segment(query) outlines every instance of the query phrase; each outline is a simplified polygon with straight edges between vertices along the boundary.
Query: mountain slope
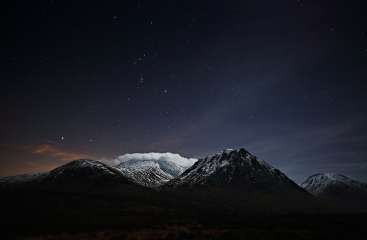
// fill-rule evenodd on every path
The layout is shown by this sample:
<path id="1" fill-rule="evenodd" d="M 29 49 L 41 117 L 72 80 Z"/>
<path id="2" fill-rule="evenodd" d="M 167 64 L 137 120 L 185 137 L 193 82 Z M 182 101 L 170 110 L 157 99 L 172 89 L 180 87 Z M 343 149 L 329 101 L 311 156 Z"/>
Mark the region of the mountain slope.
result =
<path id="1" fill-rule="evenodd" d="M 321 173 L 313 175 L 306 179 L 307 180 L 300 185 L 314 195 L 319 196 L 324 194 L 333 188 L 337 188 L 344 191 L 358 191 L 367 192 L 367 184 L 365 183 L 359 182 L 340 174 L 330 173 Z"/>
<path id="2" fill-rule="evenodd" d="M 120 170 L 123 174 L 132 179 L 138 184 L 147 187 L 156 187 L 160 186 L 164 184 L 170 180 L 184 172 L 190 165 L 191 167 L 190 161 L 193 161 L 193 159 L 184 158 L 177 154 L 167 153 L 147 153 L 145 154 L 129 154 L 122 156 L 119 163 L 115 167 Z"/>
<path id="3" fill-rule="evenodd" d="M 130 169 L 144 169 L 150 167 L 154 168 L 158 168 L 160 169 L 167 174 L 172 175 L 170 176 L 175 177 L 179 175 L 187 169 L 188 167 L 162 159 L 129 159 L 129 160 L 121 162 L 117 165 L 116 164 L 116 168 L 121 169 L 127 168 Z"/>
<path id="4" fill-rule="evenodd" d="M 122 162 L 115 167 L 121 170 L 122 169 L 136 169 L 134 170 L 153 168 L 159 169 L 167 174 L 169 174 L 172 178 L 179 175 L 180 174 L 185 170 L 182 166 L 176 165 L 172 163 L 153 160 L 137 160 L 133 159 L 128 161 Z"/>
<path id="5" fill-rule="evenodd" d="M 132 179 L 137 184 L 147 187 L 158 187 L 172 179 L 173 177 L 157 167 L 146 167 L 144 168 L 120 168 L 120 171 L 126 176 Z"/>
<path id="6" fill-rule="evenodd" d="M 347 208 L 362 208 L 367 209 L 367 184 L 351 179 L 350 178 L 340 174 L 330 173 L 320 173 L 311 176 L 304 182 L 300 185 L 312 194 L 331 203 L 334 203 L 340 206 Z"/>
<path id="7" fill-rule="evenodd" d="M 80 186 L 81 187 L 87 187 L 85 186 L 93 187 L 104 186 L 112 184 L 133 184 L 133 181 L 124 175 L 117 169 L 109 166 L 101 162 L 93 160 L 83 159 L 72 161 L 51 171 L 44 177 L 41 180 L 42 183 L 48 185 L 58 185 L 73 188 Z"/>

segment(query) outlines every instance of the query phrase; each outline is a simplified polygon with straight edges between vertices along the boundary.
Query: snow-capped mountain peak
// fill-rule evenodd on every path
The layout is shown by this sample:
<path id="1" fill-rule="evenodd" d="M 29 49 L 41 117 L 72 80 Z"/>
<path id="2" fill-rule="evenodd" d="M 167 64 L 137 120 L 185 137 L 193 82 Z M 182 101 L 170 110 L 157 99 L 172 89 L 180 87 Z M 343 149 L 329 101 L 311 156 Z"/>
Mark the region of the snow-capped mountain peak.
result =
<path id="1" fill-rule="evenodd" d="M 365 189 L 367 192 L 367 184 L 359 182 L 348 177 L 340 174 L 332 173 L 319 173 L 314 175 L 313 175 L 306 179 L 306 181 L 301 184 L 301 186 L 311 193 L 315 195 L 318 195 L 323 193 L 332 187 L 332 188 L 336 188 L 336 187 L 340 188 L 357 189 Z"/>
<path id="2" fill-rule="evenodd" d="M 177 187 L 184 186 L 192 186 L 196 185 L 205 186 L 220 186 L 227 185 L 231 187 L 239 186 L 243 189 L 255 190 L 268 189 L 280 189 L 293 188 L 299 190 L 300 188 L 284 174 L 264 161 L 259 160 L 245 149 L 242 148 L 237 150 L 227 149 L 221 153 L 209 156 L 199 160 L 191 167 L 178 177 L 169 182 L 167 186 Z"/>
<path id="3" fill-rule="evenodd" d="M 257 165 L 261 166 L 269 170 L 275 170 L 272 166 L 268 164 L 264 161 L 259 160 L 245 149 L 242 148 L 238 150 L 230 149 L 225 149 L 222 153 L 213 155 L 200 160 L 192 167 L 194 171 L 200 172 L 200 175 L 205 176 L 209 175 L 221 168 L 225 168 L 226 167 L 235 165 L 239 167 Z M 182 174 L 182 178 L 185 178 L 192 174 L 192 171 L 187 171 Z"/>

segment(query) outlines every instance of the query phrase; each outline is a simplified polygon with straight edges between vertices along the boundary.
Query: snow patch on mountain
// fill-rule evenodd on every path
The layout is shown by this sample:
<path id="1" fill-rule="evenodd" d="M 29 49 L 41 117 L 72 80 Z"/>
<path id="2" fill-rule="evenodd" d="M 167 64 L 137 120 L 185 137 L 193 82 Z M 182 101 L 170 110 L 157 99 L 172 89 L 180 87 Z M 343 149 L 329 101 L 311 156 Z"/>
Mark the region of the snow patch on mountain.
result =
<path id="1" fill-rule="evenodd" d="M 146 167 L 144 168 L 137 169 L 129 168 L 121 168 L 120 171 L 126 176 L 133 180 L 135 183 L 145 187 L 157 187 L 162 185 L 167 182 L 173 178 L 172 176 L 166 173 L 159 168 L 157 167 Z"/>
<path id="2" fill-rule="evenodd" d="M 150 153 L 131 153 L 120 156 L 113 161 L 113 165 L 120 169 L 128 168 L 129 169 L 135 169 L 158 168 L 165 173 L 174 177 L 178 176 L 198 160 L 194 158 L 187 158 L 175 153 L 160 153 L 152 152 Z"/>

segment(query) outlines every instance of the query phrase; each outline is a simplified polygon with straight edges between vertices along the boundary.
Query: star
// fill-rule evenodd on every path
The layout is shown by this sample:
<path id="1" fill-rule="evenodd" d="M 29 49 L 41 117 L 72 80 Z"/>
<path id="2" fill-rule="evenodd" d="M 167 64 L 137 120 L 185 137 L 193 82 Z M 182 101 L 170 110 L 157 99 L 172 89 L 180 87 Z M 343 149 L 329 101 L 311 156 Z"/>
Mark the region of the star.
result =
<path id="1" fill-rule="evenodd" d="M 134 65 L 138 64 L 137 63 L 142 61 L 143 59 L 141 57 L 137 57 L 139 58 L 136 58 L 133 62 Z"/>
<path id="2" fill-rule="evenodd" d="M 166 94 L 168 93 L 168 90 L 167 89 L 163 89 L 163 93 Z"/>
<path id="3" fill-rule="evenodd" d="M 112 20 L 114 24 L 118 24 L 119 20 L 119 17 L 115 15 L 112 17 Z"/>
<path id="4" fill-rule="evenodd" d="M 140 78 L 139 81 L 142 85 L 144 83 L 144 79 L 143 74 L 140 74 Z"/>
<path id="5" fill-rule="evenodd" d="M 64 141 L 66 139 L 64 138 L 66 137 L 62 136 L 60 137 L 61 141 Z"/>

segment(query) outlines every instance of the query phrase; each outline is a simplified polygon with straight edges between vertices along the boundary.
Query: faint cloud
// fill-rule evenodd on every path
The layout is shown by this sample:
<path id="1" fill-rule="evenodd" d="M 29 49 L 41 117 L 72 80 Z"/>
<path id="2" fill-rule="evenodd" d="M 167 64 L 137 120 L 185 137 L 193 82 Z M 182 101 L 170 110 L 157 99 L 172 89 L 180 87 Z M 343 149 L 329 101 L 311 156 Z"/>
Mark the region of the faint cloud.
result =
<path id="1" fill-rule="evenodd" d="M 75 152 L 67 151 L 58 148 L 49 144 L 43 144 L 36 146 L 32 151 L 33 155 L 34 154 L 51 157 L 66 161 L 78 159 L 87 158 L 93 158 L 89 155 Z"/>
<path id="2" fill-rule="evenodd" d="M 55 168 L 70 161 L 83 158 L 94 159 L 90 155 L 77 152 L 64 150 L 54 145 L 47 143 L 38 145 L 14 144 L 0 144 L 0 176 L 10 176 L 20 174 L 28 173 L 45 172 Z"/>

